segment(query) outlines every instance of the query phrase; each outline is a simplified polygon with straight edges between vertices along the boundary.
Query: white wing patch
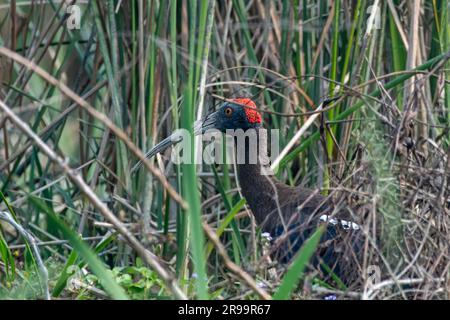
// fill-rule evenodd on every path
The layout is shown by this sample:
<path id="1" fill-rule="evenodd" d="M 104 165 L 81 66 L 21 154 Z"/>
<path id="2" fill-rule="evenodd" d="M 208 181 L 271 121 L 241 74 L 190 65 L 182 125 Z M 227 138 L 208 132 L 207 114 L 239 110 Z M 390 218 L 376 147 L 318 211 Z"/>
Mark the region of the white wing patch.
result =
<path id="1" fill-rule="evenodd" d="M 319 219 L 322 222 L 327 222 L 335 226 L 339 224 L 341 225 L 344 230 L 349 230 L 351 229 L 356 230 L 360 229 L 360 226 L 357 224 L 351 221 L 347 221 L 347 220 L 333 218 L 328 215 L 324 215 L 326 214 L 322 215 L 321 215 Z"/>
<path id="2" fill-rule="evenodd" d="M 263 238 L 270 242 L 273 239 L 270 233 L 268 232 L 263 232 L 261 235 Z"/>

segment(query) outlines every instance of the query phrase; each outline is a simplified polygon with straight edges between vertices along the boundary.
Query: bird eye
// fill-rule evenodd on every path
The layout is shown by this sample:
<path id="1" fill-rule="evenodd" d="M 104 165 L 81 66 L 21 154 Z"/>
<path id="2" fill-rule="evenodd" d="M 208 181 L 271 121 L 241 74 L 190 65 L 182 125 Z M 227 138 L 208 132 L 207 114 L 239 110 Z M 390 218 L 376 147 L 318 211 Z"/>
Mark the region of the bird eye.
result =
<path id="1" fill-rule="evenodd" d="M 224 110 L 226 116 L 230 117 L 232 115 L 233 111 L 233 109 L 229 107 Z"/>

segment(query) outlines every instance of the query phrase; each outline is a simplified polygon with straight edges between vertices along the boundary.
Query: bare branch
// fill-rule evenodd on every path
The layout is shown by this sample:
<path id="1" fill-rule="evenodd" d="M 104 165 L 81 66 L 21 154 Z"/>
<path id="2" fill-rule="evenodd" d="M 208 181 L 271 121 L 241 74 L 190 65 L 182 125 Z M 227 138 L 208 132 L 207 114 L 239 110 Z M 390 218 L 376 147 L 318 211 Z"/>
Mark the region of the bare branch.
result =
<path id="1" fill-rule="evenodd" d="M 178 286 L 174 277 L 165 270 L 160 263 L 158 257 L 145 248 L 123 224 L 98 197 L 78 172 L 70 167 L 65 160 L 58 155 L 46 144 L 40 139 L 38 135 L 9 108 L 4 102 L 0 100 L 0 107 L 17 127 L 24 132 L 49 159 L 59 166 L 68 177 L 80 190 L 89 200 L 92 204 L 107 220 L 113 224 L 118 231 L 136 251 L 147 264 L 152 267 L 165 282 L 170 291 L 179 299 L 188 299 Z"/>

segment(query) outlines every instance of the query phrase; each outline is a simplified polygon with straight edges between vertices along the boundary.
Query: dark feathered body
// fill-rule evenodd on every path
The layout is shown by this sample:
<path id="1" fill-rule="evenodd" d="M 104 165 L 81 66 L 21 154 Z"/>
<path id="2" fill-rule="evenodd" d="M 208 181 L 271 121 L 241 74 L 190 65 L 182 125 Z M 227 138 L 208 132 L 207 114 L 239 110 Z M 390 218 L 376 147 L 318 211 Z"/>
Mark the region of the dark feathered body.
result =
<path id="1" fill-rule="evenodd" d="M 325 273 L 326 267 L 317 267 L 324 262 L 340 279 L 349 284 L 358 276 L 363 242 L 361 228 L 351 220 L 350 213 L 347 208 L 339 208 L 333 204 L 330 198 L 322 196 L 317 190 L 313 190 L 299 186 L 291 187 L 279 181 L 264 168 L 259 162 L 255 164 L 248 164 L 248 144 L 245 148 L 246 156 L 246 164 L 237 164 L 238 178 L 242 193 L 253 213 L 258 224 L 264 232 L 269 232 L 274 239 L 273 256 L 281 262 L 288 263 L 299 249 L 305 240 L 309 238 L 320 223 L 327 223 L 327 229 L 321 240 L 320 246 L 311 264 L 323 273 L 324 278 L 330 276 Z M 259 135 L 258 144 L 267 143 L 264 135 Z M 265 155 L 260 155 L 260 159 Z M 266 150 L 263 146 L 262 150 Z"/>
<path id="2" fill-rule="evenodd" d="M 361 272 L 360 263 L 363 242 L 361 228 L 355 223 L 351 221 L 348 208 L 342 208 L 333 204 L 330 199 L 324 197 L 317 192 L 306 188 L 289 186 L 275 179 L 273 175 L 267 174 L 267 169 L 260 164 L 267 163 L 265 154 L 257 154 L 258 161 L 251 162 L 255 155 L 248 151 L 253 149 L 248 147 L 248 139 L 245 145 L 245 162 L 237 161 L 238 177 L 242 193 L 262 230 L 270 233 L 274 239 L 273 256 L 282 263 L 288 263 L 294 256 L 304 242 L 316 230 L 319 223 L 327 223 L 327 228 L 311 265 L 321 272 L 331 270 L 347 284 L 352 284 Z M 256 132 L 257 144 L 263 147 L 256 150 L 267 150 L 267 136 L 262 133 L 262 118 L 254 102 L 247 98 L 240 98 L 225 103 L 216 111 L 207 115 L 195 128 L 195 134 L 203 133 L 210 129 L 215 129 L 224 132 L 240 129 L 242 133 Z M 150 157 L 179 141 L 179 137 L 171 136 L 162 141 L 145 155 Z M 330 275 L 325 272 L 323 279 Z"/>

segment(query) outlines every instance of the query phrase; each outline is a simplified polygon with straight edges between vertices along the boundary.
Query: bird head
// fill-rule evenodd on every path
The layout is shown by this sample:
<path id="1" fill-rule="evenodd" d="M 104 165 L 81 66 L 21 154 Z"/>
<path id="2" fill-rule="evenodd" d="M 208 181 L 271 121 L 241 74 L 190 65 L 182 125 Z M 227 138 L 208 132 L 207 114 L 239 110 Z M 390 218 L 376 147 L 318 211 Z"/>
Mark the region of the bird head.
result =
<path id="1" fill-rule="evenodd" d="M 239 129 L 245 130 L 258 128 L 261 127 L 262 121 L 261 115 L 258 111 L 255 103 L 250 98 L 235 98 L 223 103 L 220 108 L 216 111 L 207 115 L 204 119 L 197 122 L 194 129 L 195 134 L 203 133 L 211 129 L 215 129 L 225 133 L 226 130 Z"/>
<path id="2" fill-rule="evenodd" d="M 256 107 L 256 105 L 250 98 L 235 98 L 223 103 L 217 111 L 210 113 L 201 120 L 194 122 L 194 134 L 199 135 L 214 129 L 226 133 L 227 130 L 234 130 L 241 129 L 245 131 L 251 129 L 256 129 L 262 126 L 262 118 Z M 145 154 L 146 158 L 150 158 L 182 140 L 181 136 L 176 132 L 170 136 L 161 141 Z M 131 170 L 132 173 L 141 166 L 140 160 Z"/>

